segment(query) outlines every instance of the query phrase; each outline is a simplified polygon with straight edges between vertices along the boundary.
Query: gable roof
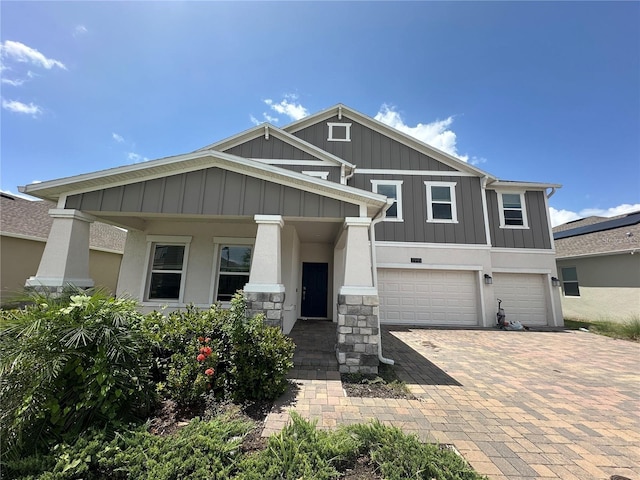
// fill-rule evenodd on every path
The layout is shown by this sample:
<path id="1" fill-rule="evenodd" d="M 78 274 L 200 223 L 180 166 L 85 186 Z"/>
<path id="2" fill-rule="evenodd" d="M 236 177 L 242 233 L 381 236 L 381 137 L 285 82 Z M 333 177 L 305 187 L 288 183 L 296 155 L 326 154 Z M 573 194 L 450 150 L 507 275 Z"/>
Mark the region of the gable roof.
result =
<path id="1" fill-rule="evenodd" d="M 492 182 L 498 179 L 489 173 L 477 168 L 458 158 L 440 150 L 398 130 L 348 107 L 342 104 L 338 104 L 315 114 L 310 115 L 283 127 L 283 130 L 289 133 L 294 133 L 305 128 L 333 117 L 337 115 L 342 116 L 344 115 L 354 120 L 383 135 L 393 139 L 437 160 L 447 165 L 456 170 L 468 172 L 480 177 L 488 177 Z"/>
<path id="2" fill-rule="evenodd" d="M 8 194 L 2 192 L 0 202 L 1 209 L 0 222 L 0 234 L 29 240 L 46 241 L 54 219 L 48 215 L 49 209 L 56 208 L 56 204 L 48 201 L 32 201 Z M 123 253 L 127 232 L 120 229 L 100 222 L 93 222 L 90 227 L 90 248 L 119 252 Z"/>
<path id="3" fill-rule="evenodd" d="M 640 211 L 609 218 L 597 217 L 589 217 L 553 228 L 557 258 L 566 258 L 595 255 L 610 254 L 632 252 L 640 249 Z"/>
<path id="4" fill-rule="evenodd" d="M 200 152 L 209 150 L 224 151 L 246 142 L 262 136 L 268 137 L 272 136 L 281 140 L 290 145 L 303 151 L 316 158 L 338 165 L 344 165 L 350 168 L 354 168 L 353 164 L 295 136 L 269 123 L 264 123 L 250 129 L 228 138 L 201 148 L 194 152 Z"/>
<path id="5" fill-rule="evenodd" d="M 324 180 L 256 161 L 212 150 L 207 150 L 129 165 L 19 187 L 20 191 L 40 198 L 55 201 L 61 196 L 82 193 L 164 177 L 199 170 L 215 167 L 296 188 L 331 198 L 378 208 L 386 207 L 386 197 L 379 194 Z"/>

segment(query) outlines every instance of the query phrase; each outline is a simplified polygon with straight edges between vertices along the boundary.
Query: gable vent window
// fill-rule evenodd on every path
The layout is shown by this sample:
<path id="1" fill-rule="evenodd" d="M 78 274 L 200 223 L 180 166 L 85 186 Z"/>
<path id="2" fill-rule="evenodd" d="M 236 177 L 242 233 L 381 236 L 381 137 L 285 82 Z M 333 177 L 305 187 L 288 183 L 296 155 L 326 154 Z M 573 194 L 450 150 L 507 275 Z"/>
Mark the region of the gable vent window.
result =
<path id="1" fill-rule="evenodd" d="M 327 141 L 334 141 L 351 142 L 351 123 L 342 123 L 328 122 L 328 136 Z"/>
<path id="2" fill-rule="evenodd" d="M 457 214 L 457 208 L 455 190 L 456 182 L 431 182 L 425 181 L 427 202 L 427 222 L 440 223 L 458 223 Z"/>
<path id="3" fill-rule="evenodd" d="M 526 212 L 525 201 L 523 192 L 514 192 L 504 193 L 498 192 L 498 200 L 500 219 L 500 228 L 528 228 L 528 224 Z"/>
<path id="4" fill-rule="evenodd" d="M 578 279 L 577 275 L 577 271 L 576 267 L 566 267 L 561 269 L 562 275 L 564 295 L 567 296 L 580 296 Z"/>
<path id="5" fill-rule="evenodd" d="M 394 199 L 394 203 L 387 211 L 385 221 L 403 221 L 402 210 L 402 185 L 403 181 L 387 180 L 371 180 L 373 192 L 383 195 L 390 199 Z"/>

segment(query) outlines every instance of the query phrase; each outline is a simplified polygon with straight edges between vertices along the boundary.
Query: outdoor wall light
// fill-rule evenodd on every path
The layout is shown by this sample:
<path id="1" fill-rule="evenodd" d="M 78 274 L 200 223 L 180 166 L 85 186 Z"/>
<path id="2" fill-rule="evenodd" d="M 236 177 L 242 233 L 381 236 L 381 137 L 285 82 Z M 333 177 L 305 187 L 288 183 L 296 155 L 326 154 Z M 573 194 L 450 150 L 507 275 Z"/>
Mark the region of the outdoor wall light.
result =
<path id="1" fill-rule="evenodd" d="M 493 280 L 491 276 L 487 274 L 484 274 L 484 280 L 485 284 L 490 285 L 493 283 Z"/>
<path id="2" fill-rule="evenodd" d="M 560 280 L 556 277 L 551 277 L 552 286 L 557 287 L 559 287 L 561 285 Z"/>

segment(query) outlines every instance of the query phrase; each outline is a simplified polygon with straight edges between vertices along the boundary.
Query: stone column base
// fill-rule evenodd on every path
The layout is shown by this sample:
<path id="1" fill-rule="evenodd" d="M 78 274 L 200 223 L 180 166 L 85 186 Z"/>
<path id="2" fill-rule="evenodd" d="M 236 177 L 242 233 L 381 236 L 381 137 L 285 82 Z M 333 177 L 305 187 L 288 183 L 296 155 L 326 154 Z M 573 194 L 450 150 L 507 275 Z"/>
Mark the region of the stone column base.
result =
<path id="1" fill-rule="evenodd" d="M 282 332 L 283 326 L 283 305 L 285 296 L 285 292 L 245 292 L 244 295 L 247 302 L 247 315 L 251 317 L 261 313 L 265 315 L 265 322 L 267 325 L 279 327 Z"/>
<path id="2" fill-rule="evenodd" d="M 378 353 L 379 331 L 378 325 L 379 305 L 378 295 L 342 295 L 338 295 L 338 321 L 336 353 L 340 372 L 347 373 L 377 374 L 379 364 Z"/>

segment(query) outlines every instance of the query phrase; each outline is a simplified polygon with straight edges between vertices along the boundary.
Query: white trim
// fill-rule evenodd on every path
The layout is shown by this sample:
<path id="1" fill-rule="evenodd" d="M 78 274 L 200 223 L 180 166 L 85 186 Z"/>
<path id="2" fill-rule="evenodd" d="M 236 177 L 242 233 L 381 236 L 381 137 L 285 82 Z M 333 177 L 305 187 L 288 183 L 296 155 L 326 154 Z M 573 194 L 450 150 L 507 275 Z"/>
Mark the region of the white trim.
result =
<path id="1" fill-rule="evenodd" d="M 377 180 L 371 179 L 370 181 L 372 185 L 373 191 L 374 193 L 378 193 L 378 185 L 392 185 L 396 187 L 396 197 L 397 198 L 393 199 L 396 206 L 396 210 L 397 212 L 396 217 L 388 217 L 388 208 L 386 211 L 386 215 L 383 221 L 392 222 L 403 222 L 402 201 L 402 190 L 403 180 Z"/>
<path id="2" fill-rule="evenodd" d="M 543 254 L 555 256 L 555 252 L 549 249 L 520 248 L 511 248 L 495 247 L 491 247 L 491 252 L 500 253 L 507 253 L 530 254 L 534 254 L 538 255 Z"/>
<path id="3" fill-rule="evenodd" d="M 457 182 L 424 181 L 426 190 L 427 208 L 427 217 L 426 221 L 430 223 L 458 223 L 457 212 L 456 189 Z M 432 192 L 431 187 L 449 187 L 451 200 L 450 201 L 452 219 L 437 219 L 433 217 L 433 213 L 432 206 L 434 202 L 432 198 Z M 441 201 L 436 202 L 437 203 L 446 203 Z"/>
<path id="4" fill-rule="evenodd" d="M 508 229 L 529 229 L 526 205 L 526 192 L 521 190 L 503 190 L 495 189 L 498 200 L 499 217 L 500 221 L 499 228 Z M 503 199 L 503 194 L 514 195 L 519 195 L 520 199 L 520 210 L 522 214 L 523 225 L 507 225 L 505 221 Z M 518 210 L 512 208 L 509 210 Z"/>
<path id="5" fill-rule="evenodd" d="M 282 215 L 273 215 L 255 214 L 254 219 L 255 223 L 260 224 L 274 224 L 279 225 L 281 229 L 284 225 L 284 223 Z"/>
<path id="6" fill-rule="evenodd" d="M 535 269 L 527 267 L 495 267 L 491 269 L 493 274 L 498 273 L 505 273 L 524 274 L 547 275 L 551 275 L 553 272 L 549 269 Z"/>
<path id="7" fill-rule="evenodd" d="M 359 295 L 376 296 L 378 295 L 378 291 L 377 287 L 355 286 L 342 286 L 339 290 L 339 295 Z"/>
<path id="8" fill-rule="evenodd" d="M 146 238 L 147 242 L 153 242 L 158 243 L 158 242 L 170 244 L 190 244 L 192 240 L 192 236 L 180 236 L 158 235 L 147 235 Z"/>
<path id="9" fill-rule="evenodd" d="M 507 189 L 512 188 L 532 190 L 534 189 L 539 190 L 545 190 L 549 188 L 557 189 L 563 186 L 559 184 L 553 184 L 534 182 L 529 182 L 507 181 L 497 180 L 490 184 L 489 188 L 497 190 L 500 189 Z"/>
<path id="10" fill-rule="evenodd" d="M 146 264 L 145 270 L 143 278 L 140 299 L 141 303 L 146 302 L 152 303 L 160 301 L 169 305 L 175 305 L 183 302 L 188 268 L 189 252 L 192 236 L 147 235 Z M 149 292 L 150 284 L 153 271 L 153 259 L 152 257 L 155 253 L 155 248 L 158 244 L 163 245 L 180 245 L 184 246 L 183 261 L 182 268 L 180 272 L 181 276 L 179 295 L 178 299 L 149 299 Z"/>
<path id="11" fill-rule="evenodd" d="M 306 171 L 304 170 L 300 173 L 302 173 L 309 176 L 317 178 L 320 178 L 324 180 L 328 180 L 329 172 L 325 171 Z"/>
<path id="12" fill-rule="evenodd" d="M 546 217 L 547 217 L 548 234 L 549 234 L 551 250 L 555 251 L 555 242 L 553 232 L 553 228 L 551 222 L 549 206 L 548 199 L 550 198 L 545 194 L 544 196 L 543 194 L 544 200 Z M 555 193 L 555 188 L 554 191 Z"/>
<path id="13" fill-rule="evenodd" d="M 346 227 L 353 226 L 364 226 L 368 227 L 371 223 L 372 219 L 367 217 L 346 217 L 344 220 L 344 224 Z"/>
<path id="14" fill-rule="evenodd" d="M 20 234 L 16 233 L 6 232 L 0 232 L 0 236 L 8 237 L 25 240 L 34 241 L 38 242 L 45 243 L 47 242 L 47 238 L 37 237 L 38 236 Z"/>
<path id="15" fill-rule="evenodd" d="M 213 244 L 224 244 L 231 243 L 234 245 L 255 245 L 255 237 L 213 237 Z"/>
<path id="16" fill-rule="evenodd" d="M 491 237 L 489 217 L 488 213 L 487 196 L 486 188 L 487 188 L 488 177 L 484 176 L 481 180 L 481 195 L 484 223 L 486 243 L 490 247 L 492 243 Z"/>
<path id="17" fill-rule="evenodd" d="M 278 159 L 254 158 L 250 158 L 250 159 L 261 163 L 273 165 L 279 165 L 302 166 L 317 166 L 338 167 L 338 165 L 333 164 L 327 161 L 315 160 L 300 160 Z"/>
<path id="18" fill-rule="evenodd" d="M 283 284 L 253 284 L 247 283 L 244 287 L 244 292 L 251 293 L 281 293 L 285 292 L 285 288 Z"/>
<path id="19" fill-rule="evenodd" d="M 42 277 L 34 276 L 27 279 L 24 286 L 39 287 L 37 286 L 56 287 L 64 286 L 68 284 L 72 284 L 79 287 L 94 287 L 94 281 L 90 278 L 79 278 L 57 277 Z"/>
<path id="20" fill-rule="evenodd" d="M 477 177 L 477 175 L 469 172 L 451 171 L 423 170 L 412 170 L 390 169 L 366 169 L 356 168 L 356 174 L 391 175 L 423 176 L 458 177 Z"/>
<path id="21" fill-rule="evenodd" d="M 406 269 L 429 270 L 442 270 L 465 271 L 481 271 L 485 268 L 481 265 L 455 265 L 437 264 L 411 263 L 407 264 L 403 263 L 382 263 L 377 265 L 377 268 L 388 269 Z"/>
<path id="22" fill-rule="evenodd" d="M 96 217 L 79 210 L 73 209 L 61 209 L 55 208 L 48 211 L 48 215 L 53 218 L 61 218 L 77 220 L 92 223 L 96 221 Z"/>
<path id="23" fill-rule="evenodd" d="M 352 123 L 327 122 L 328 130 L 328 136 L 327 141 L 351 142 L 351 127 Z M 334 135 L 334 127 L 345 127 L 345 138 L 334 138 L 333 133 Z"/>
<path id="24" fill-rule="evenodd" d="M 444 243 L 429 243 L 407 242 L 379 241 L 374 244 L 378 247 L 419 248 L 430 248 L 453 249 L 463 249 L 486 250 L 491 250 L 490 245 L 480 244 L 466 244 Z"/>
<path id="25" fill-rule="evenodd" d="M 484 288 L 490 286 L 484 283 L 484 275 L 482 270 L 477 270 L 477 282 L 478 287 L 477 291 L 478 293 L 477 297 L 479 297 L 480 302 L 481 322 L 482 327 L 488 327 L 486 315 L 486 304 L 485 299 Z"/>

